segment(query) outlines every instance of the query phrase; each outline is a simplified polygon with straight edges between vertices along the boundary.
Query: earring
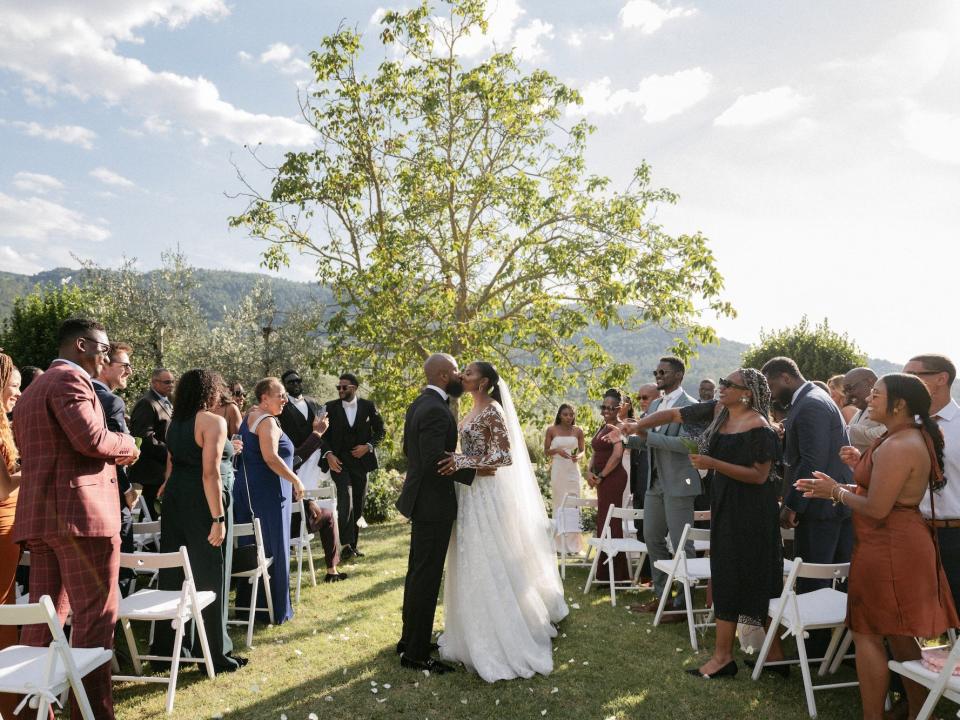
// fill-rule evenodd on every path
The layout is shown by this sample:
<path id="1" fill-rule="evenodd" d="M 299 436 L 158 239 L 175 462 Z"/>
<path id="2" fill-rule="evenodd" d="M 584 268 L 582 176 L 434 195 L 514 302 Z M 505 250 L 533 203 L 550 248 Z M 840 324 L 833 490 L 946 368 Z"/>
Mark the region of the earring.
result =
<path id="1" fill-rule="evenodd" d="M 745 396 L 741 397 L 740 402 L 745 406 L 750 404 L 751 402 L 750 398 L 748 396 Z"/>

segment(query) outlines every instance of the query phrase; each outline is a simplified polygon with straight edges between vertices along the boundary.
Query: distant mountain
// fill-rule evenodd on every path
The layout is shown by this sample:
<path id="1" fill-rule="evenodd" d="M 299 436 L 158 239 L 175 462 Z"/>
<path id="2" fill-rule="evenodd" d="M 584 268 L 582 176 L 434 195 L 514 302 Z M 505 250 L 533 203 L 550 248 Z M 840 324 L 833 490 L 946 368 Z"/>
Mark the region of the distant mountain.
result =
<path id="1" fill-rule="evenodd" d="M 300 307 L 319 299 L 329 301 L 329 291 L 320 285 L 296 282 L 254 273 L 198 269 L 196 275 L 199 282 L 197 297 L 202 314 L 212 323 L 219 322 L 252 288 L 257 280 L 266 278 L 271 286 L 280 309 Z M 635 391 L 640 384 L 652 381 L 652 372 L 658 360 L 673 343 L 674 334 L 656 326 L 648 326 L 634 332 L 615 327 L 605 329 L 595 326 L 586 335 L 602 344 L 616 361 L 630 363 L 636 369 L 629 388 Z M 701 378 L 716 379 L 727 374 L 740 365 L 740 359 L 749 346 L 733 340 L 721 339 L 719 344 L 699 347 L 699 356 L 690 361 L 684 385 L 688 392 L 695 395 Z M 63 267 L 29 276 L 0 271 L 0 319 L 9 313 L 16 297 L 28 293 L 37 285 L 57 285 L 77 281 L 81 272 Z M 879 359 L 870 359 L 870 366 L 879 374 L 899 370 L 902 365 Z"/>

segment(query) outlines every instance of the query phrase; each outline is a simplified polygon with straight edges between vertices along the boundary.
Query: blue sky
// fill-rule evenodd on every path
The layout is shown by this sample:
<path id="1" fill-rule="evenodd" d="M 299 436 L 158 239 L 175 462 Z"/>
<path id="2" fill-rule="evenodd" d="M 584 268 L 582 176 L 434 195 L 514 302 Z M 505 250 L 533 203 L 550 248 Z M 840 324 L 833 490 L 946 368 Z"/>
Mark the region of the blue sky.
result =
<path id="1" fill-rule="evenodd" d="M 804 312 L 852 335 L 869 354 L 901 361 L 915 352 L 941 350 L 960 358 L 960 335 L 939 319 L 957 306 L 951 297 L 960 256 L 960 3 L 947 0 L 907 3 L 890 0 L 780 2 L 629 0 L 497 0 L 491 3 L 490 36 L 476 39 L 472 52 L 515 46 L 526 67 L 544 67 L 584 93 L 581 112 L 598 128 L 588 151 L 590 170 L 624 182 L 642 158 L 654 164 L 654 181 L 681 193 L 680 206 L 661 210 L 656 218 L 674 232 L 701 231 L 710 238 L 739 317 L 717 323 L 723 336 L 754 341 L 760 329 L 795 323 Z M 124 253 L 154 267 L 162 250 L 180 244 L 195 265 L 256 271 L 261 245 L 227 226 L 227 217 L 243 209 L 233 161 L 265 189 L 268 176 L 257 173 L 242 144 L 262 141 L 266 160 L 310 144 L 311 134 L 298 118 L 297 90 L 310 80 L 306 53 L 343 22 L 369 32 L 372 62 L 379 58 L 373 19 L 383 2 L 172 0 L 0 0 L 0 269 L 23 273 L 73 263 L 72 254 L 113 265 Z M 310 264 L 301 261 L 286 274 L 292 279 L 310 279 Z"/>

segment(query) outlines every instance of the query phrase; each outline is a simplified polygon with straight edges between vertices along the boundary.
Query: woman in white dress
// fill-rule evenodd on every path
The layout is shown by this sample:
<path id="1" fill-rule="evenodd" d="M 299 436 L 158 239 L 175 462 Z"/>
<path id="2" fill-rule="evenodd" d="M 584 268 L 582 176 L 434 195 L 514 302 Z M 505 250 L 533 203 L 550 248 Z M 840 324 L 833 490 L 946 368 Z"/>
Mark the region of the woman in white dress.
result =
<path id="1" fill-rule="evenodd" d="M 445 475 L 462 468 L 476 468 L 478 473 L 471 486 L 457 484 L 458 513 L 448 552 L 444 588 L 445 631 L 439 638 L 440 654 L 445 660 L 461 662 L 488 682 L 551 673 L 553 666 L 551 639 L 558 633 L 555 624 L 568 615 L 552 542 L 552 524 L 548 519 L 508 389 L 490 363 L 474 362 L 460 375 L 465 389 L 473 395 L 473 407 L 460 426 L 461 451 L 440 464 Z"/>
<path id="2" fill-rule="evenodd" d="M 546 454 L 551 462 L 551 480 L 552 502 L 555 526 L 554 542 L 557 553 L 572 554 L 580 553 L 582 549 L 582 534 L 580 530 L 579 508 L 565 509 L 561 514 L 560 507 L 566 494 L 580 498 L 582 478 L 579 466 L 579 460 L 583 455 L 585 447 L 585 439 L 582 431 L 575 423 L 575 410 L 570 404 L 560 404 L 554 424 L 547 428 L 544 445 Z"/>

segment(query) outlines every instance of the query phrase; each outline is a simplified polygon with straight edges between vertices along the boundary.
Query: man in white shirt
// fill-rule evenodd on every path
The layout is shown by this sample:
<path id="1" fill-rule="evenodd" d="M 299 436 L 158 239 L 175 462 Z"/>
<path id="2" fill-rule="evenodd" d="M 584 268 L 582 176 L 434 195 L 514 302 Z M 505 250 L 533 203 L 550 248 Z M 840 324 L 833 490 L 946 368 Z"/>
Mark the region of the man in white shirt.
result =
<path id="1" fill-rule="evenodd" d="M 858 409 L 857 414 L 851 419 L 847 429 L 850 443 L 862 453 L 871 447 L 874 441 L 886 431 L 886 427 L 870 418 L 866 410 L 869 397 L 872 389 L 877 380 L 877 376 L 871 368 L 859 367 L 849 371 L 843 378 L 843 389 L 847 402 Z"/>
<path id="2" fill-rule="evenodd" d="M 956 366 L 947 356 L 936 354 L 926 354 L 913 357 L 903 368 L 904 372 L 916 375 L 923 381 L 931 395 L 930 416 L 936 419 L 944 437 L 944 474 L 948 483 L 931 497 L 929 490 L 919 505 L 921 512 L 935 530 L 939 539 L 941 561 L 951 587 L 955 604 L 960 608 L 960 405 L 951 397 L 951 388 L 956 376 Z"/>

